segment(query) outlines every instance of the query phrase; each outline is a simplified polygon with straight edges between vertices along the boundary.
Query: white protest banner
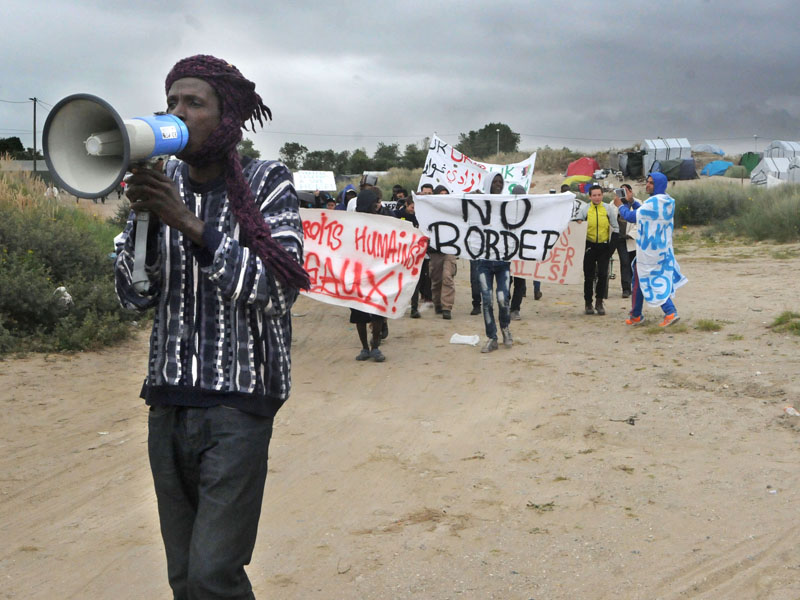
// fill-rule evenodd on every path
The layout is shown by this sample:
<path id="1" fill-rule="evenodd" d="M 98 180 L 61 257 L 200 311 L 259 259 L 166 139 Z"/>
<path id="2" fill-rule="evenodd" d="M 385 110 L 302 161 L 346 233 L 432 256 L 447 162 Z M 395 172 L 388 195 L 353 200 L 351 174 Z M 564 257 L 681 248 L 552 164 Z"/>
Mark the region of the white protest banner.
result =
<path id="1" fill-rule="evenodd" d="M 300 292 L 309 297 L 327 303 L 352 308 L 390 318 L 400 318 L 406 310 L 420 275 L 420 268 L 427 249 L 427 238 L 408 221 L 380 215 L 330 210 L 300 209 L 304 235 L 304 266 L 310 277 L 310 289 Z"/>
<path id="2" fill-rule="evenodd" d="M 568 228 L 563 232 L 545 260 L 534 262 L 518 260 L 512 260 L 510 268 L 511 276 L 537 280 L 548 283 L 567 284 L 583 284 L 583 258 L 585 250 L 587 223 L 570 222 Z"/>
<path id="3" fill-rule="evenodd" d="M 659 194 L 646 199 L 636 211 L 637 248 L 636 263 L 640 287 L 645 301 L 652 306 L 659 307 L 674 295 L 676 289 L 688 282 L 687 278 L 681 274 L 672 246 L 673 220 L 675 205 L 674 199 L 665 194 Z"/>
<path id="4" fill-rule="evenodd" d="M 504 181 L 504 193 L 508 193 L 513 185 L 521 185 L 527 193 L 529 189 L 537 153 L 533 153 L 527 160 L 517 163 L 504 165 L 485 163 L 473 160 L 457 150 L 451 145 L 443 141 L 434 134 L 431 139 L 425 164 L 419 183 L 419 187 L 426 183 L 430 183 L 435 187 L 441 184 L 448 188 L 451 194 L 472 193 L 483 190 L 483 182 L 488 173 L 502 173 Z"/>
<path id="5" fill-rule="evenodd" d="M 562 233 L 567 227 L 573 212 L 574 194 L 568 192 L 561 194 L 525 195 L 483 195 L 473 194 L 451 195 L 414 195 L 416 216 L 423 234 L 429 237 L 430 247 L 435 250 L 469 259 L 541 261 L 546 259 Z"/>
<path id="6" fill-rule="evenodd" d="M 293 172 L 294 184 L 295 190 L 306 191 L 336 191 L 336 185 L 333 171 L 305 171 L 302 170 Z"/>

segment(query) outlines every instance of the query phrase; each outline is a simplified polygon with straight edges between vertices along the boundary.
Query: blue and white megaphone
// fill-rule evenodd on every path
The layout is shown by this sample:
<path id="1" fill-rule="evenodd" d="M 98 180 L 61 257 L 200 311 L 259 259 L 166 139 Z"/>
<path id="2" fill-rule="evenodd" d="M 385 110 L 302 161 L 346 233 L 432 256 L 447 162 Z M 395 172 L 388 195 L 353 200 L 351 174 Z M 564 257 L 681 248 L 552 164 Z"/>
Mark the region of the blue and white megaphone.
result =
<path id="1" fill-rule="evenodd" d="M 52 178 L 64 189 L 77 197 L 90 198 L 104 197 L 116 189 L 129 169 L 131 163 L 143 162 L 157 156 L 177 154 L 186 147 L 189 137 L 187 126 L 178 117 L 166 114 L 122 119 L 112 106 L 101 98 L 87 94 L 75 94 L 62 99 L 51 110 L 45 122 L 43 133 L 43 147 L 45 159 Z M 137 291 L 145 292 L 150 285 L 144 270 L 148 221 L 148 214 L 141 210 L 137 216 L 137 230 L 135 244 L 133 281 Z"/>
<path id="2" fill-rule="evenodd" d="M 96 198 L 108 195 L 119 185 L 130 164 L 157 156 L 176 154 L 185 148 L 189 138 L 187 126 L 177 117 L 166 114 L 122 119 L 111 105 L 99 97 L 87 94 L 75 94 L 60 100 L 51 110 L 44 125 L 43 144 L 45 159 L 51 174 L 61 187 L 77 197 Z"/>

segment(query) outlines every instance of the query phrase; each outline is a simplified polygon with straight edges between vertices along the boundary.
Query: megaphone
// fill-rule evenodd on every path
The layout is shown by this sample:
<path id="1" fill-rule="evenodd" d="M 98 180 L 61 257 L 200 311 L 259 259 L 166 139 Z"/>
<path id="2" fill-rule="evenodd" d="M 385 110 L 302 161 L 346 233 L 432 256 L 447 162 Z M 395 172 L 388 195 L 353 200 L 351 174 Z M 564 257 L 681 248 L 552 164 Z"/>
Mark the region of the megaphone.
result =
<path id="1" fill-rule="evenodd" d="M 87 94 L 75 94 L 62 99 L 51 110 L 45 122 L 43 133 L 43 147 L 45 159 L 51 175 L 61 187 L 77 197 L 96 198 L 108 195 L 118 186 L 132 162 L 143 161 L 155 156 L 176 154 L 185 148 L 189 138 L 188 129 L 181 119 L 169 114 L 160 114 L 123 120 L 110 104 L 101 98 Z"/>
<path id="2" fill-rule="evenodd" d="M 90 94 L 75 94 L 60 100 L 51 110 L 44 125 L 43 136 L 44 156 L 51 175 L 61 187 L 77 197 L 92 198 L 102 197 L 112 192 L 120 183 L 132 162 L 144 161 L 155 156 L 176 154 L 185 148 L 189 138 L 188 129 L 181 119 L 164 113 L 123 120 L 108 102 Z M 150 218 L 146 211 L 138 211 L 132 282 L 137 292 L 144 293 L 149 289 L 149 281 L 145 271 L 147 234 Z"/>

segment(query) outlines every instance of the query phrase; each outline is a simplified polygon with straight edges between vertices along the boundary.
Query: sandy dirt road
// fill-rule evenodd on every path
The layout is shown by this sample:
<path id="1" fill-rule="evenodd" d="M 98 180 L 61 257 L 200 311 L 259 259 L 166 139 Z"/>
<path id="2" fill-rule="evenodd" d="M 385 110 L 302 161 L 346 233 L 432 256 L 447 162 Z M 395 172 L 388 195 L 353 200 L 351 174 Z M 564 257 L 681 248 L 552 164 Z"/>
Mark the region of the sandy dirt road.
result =
<path id="1" fill-rule="evenodd" d="M 445 322 L 426 310 L 422 319 L 391 321 L 384 364 L 356 363 L 357 336 L 344 311 L 303 298 L 294 306 L 294 393 L 276 419 L 265 502 L 254 560 L 248 570 L 259 598 L 338 599 L 562 598 L 701 599 L 734 598 L 797 599 L 800 595 L 800 542 L 797 520 L 799 418 L 783 415 L 784 405 L 799 406 L 798 337 L 771 331 L 765 326 L 784 310 L 796 310 L 800 289 L 800 246 L 703 244 L 698 236 L 677 255 L 690 281 L 675 298 L 683 320 L 670 331 L 624 327 L 627 304 L 613 280 L 607 316 L 583 316 L 580 288 L 544 285 L 542 301 L 524 300 L 521 321 L 511 323 L 516 345 L 484 356 L 474 347 L 448 344 L 451 334 L 483 334 L 482 318 L 469 316 L 468 268 L 460 266 L 454 320 Z M 0 599 L 167 598 L 169 593 L 146 451 L 146 408 L 137 397 L 145 367 L 147 336 L 144 331 L 125 345 L 95 353 L 8 358 L 0 363 Z M 717 333 L 696 328 L 701 318 L 720 322 Z M 652 324 L 658 311 L 647 309 Z"/>

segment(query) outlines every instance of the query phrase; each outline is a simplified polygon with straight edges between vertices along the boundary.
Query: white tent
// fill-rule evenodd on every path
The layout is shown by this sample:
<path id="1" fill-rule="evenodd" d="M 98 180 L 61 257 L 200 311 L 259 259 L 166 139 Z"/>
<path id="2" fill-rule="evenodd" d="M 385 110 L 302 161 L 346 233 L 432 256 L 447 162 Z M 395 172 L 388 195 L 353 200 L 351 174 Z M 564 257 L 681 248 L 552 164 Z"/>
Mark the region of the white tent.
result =
<path id="1" fill-rule="evenodd" d="M 751 184 L 756 185 L 762 185 L 767 184 L 768 175 L 775 179 L 787 181 L 788 177 L 790 158 L 774 158 L 764 157 L 753 170 L 751 173 Z"/>
<path id="2" fill-rule="evenodd" d="M 777 158 L 792 158 L 796 156 L 800 156 L 800 142 L 775 140 L 764 151 L 764 157 Z"/>
<path id="3" fill-rule="evenodd" d="M 800 183 L 800 156 L 796 156 L 791 159 L 790 160 L 788 169 L 787 180 L 790 183 Z"/>
<path id="4" fill-rule="evenodd" d="M 685 159 L 692 158 L 691 150 L 691 146 L 686 138 L 660 138 L 656 139 L 645 139 L 642 147 L 646 152 L 643 162 L 644 174 L 649 174 L 654 162 L 657 161 Z"/>

